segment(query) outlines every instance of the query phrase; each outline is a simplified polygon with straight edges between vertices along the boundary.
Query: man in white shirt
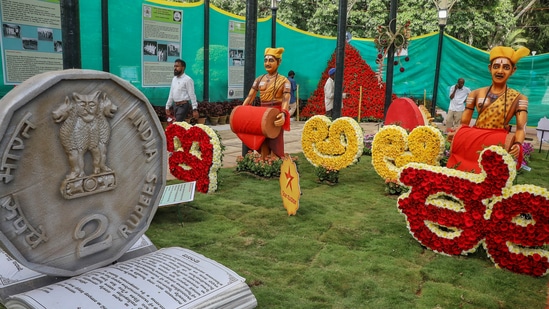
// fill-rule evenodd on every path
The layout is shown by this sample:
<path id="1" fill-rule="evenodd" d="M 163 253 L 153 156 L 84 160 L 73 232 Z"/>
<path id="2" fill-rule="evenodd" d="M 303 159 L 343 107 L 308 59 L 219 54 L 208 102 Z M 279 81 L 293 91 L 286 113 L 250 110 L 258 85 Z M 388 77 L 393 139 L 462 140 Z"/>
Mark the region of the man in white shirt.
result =
<path id="1" fill-rule="evenodd" d="M 335 84 L 333 79 L 335 74 L 336 70 L 335 68 L 331 68 L 328 72 L 329 76 L 325 83 L 324 88 L 325 107 L 326 111 L 326 116 L 328 117 L 332 117 L 332 113 L 334 97 Z"/>
<path id="2" fill-rule="evenodd" d="M 194 89 L 194 82 L 189 76 L 184 73 L 186 66 L 185 60 L 177 59 L 174 64 L 174 76 L 172 80 L 169 96 L 166 105 L 166 115 L 170 117 L 174 117 L 177 122 L 184 121 L 192 107 L 193 115 L 192 113 L 193 118 L 198 119 L 198 113 L 197 109 L 198 105 Z"/>
<path id="3" fill-rule="evenodd" d="M 464 111 L 465 107 L 465 101 L 471 91 L 469 88 L 464 86 L 465 82 L 463 78 L 459 78 L 456 85 L 453 85 L 450 89 L 450 99 L 451 99 L 448 112 L 446 119 L 446 127 L 447 131 L 452 130 L 460 126 L 461 122 L 462 115 Z"/>

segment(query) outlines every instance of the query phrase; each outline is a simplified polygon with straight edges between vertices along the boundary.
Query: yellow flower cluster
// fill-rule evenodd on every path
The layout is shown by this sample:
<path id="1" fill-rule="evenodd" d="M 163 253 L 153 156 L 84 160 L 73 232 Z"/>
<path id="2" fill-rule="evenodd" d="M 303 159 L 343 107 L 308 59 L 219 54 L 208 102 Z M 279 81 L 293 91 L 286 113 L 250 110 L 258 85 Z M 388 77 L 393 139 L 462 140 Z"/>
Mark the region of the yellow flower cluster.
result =
<path id="1" fill-rule="evenodd" d="M 429 110 L 423 105 L 419 105 L 419 109 L 423 117 L 425 125 L 426 124 L 427 124 L 431 125 L 434 118 L 431 114 Z"/>
<path id="2" fill-rule="evenodd" d="M 363 131 L 359 124 L 353 119 L 348 117 L 338 118 L 333 122 L 324 115 L 317 115 L 309 119 L 304 125 L 301 142 L 304 155 L 311 164 L 317 167 L 321 166 L 327 169 L 338 171 L 357 162 L 363 152 L 364 143 L 363 140 Z"/>
<path id="3" fill-rule="evenodd" d="M 218 180 L 217 175 L 218 177 L 218 171 L 222 165 L 222 149 L 221 142 L 217 134 L 213 129 L 208 126 L 200 124 L 194 125 L 200 127 L 207 133 L 210 138 L 210 142 L 213 146 L 213 151 L 212 164 L 210 168 L 209 177 L 210 180 L 208 192 L 215 192 L 217 189 Z"/>
<path id="4" fill-rule="evenodd" d="M 425 226 L 429 228 L 429 230 L 430 230 L 438 236 L 442 238 L 449 239 L 453 239 L 460 236 L 463 231 L 457 228 L 451 228 L 445 227 L 445 229 L 441 229 L 440 225 L 434 222 L 426 220 L 425 222 Z"/>
<path id="5" fill-rule="evenodd" d="M 379 175 L 386 180 L 398 182 L 398 174 L 405 165 L 412 162 L 423 163 L 431 165 L 439 165 L 439 160 L 443 157 L 445 140 L 442 134 L 437 128 L 430 126 L 420 126 L 415 128 L 409 135 L 402 127 L 394 125 L 388 125 L 379 130 L 374 137 L 372 144 L 372 164 Z"/>
<path id="6" fill-rule="evenodd" d="M 452 210 L 456 212 L 465 212 L 465 208 L 462 200 L 461 200 L 449 193 L 443 192 L 438 193 L 427 197 L 425 204 L 429 204 L 438 207 Z"/>
<path id="7" fill-rule="evenodd" d="M 400 169 L 396 164 L 397 159 L 404 154 L 408 147 L 407 142 L 407 131 L 400 126 L 390 125 L 382 128 L 376 133 L 372 142 L 372 163 L 376 171 L 383 179 L 398 182 L 398 174 Z"/>
<path id="8" fill-rule="evenodd" d="M 410 151 L 414 156 L 418 162 L 425 163 L 431 165 L 439 165 L 439 162 L 443 155 L 445 148 L 445 140 L 440 130 L 432 126 L 418 126 L 408 135 L 408 146 Z"/>

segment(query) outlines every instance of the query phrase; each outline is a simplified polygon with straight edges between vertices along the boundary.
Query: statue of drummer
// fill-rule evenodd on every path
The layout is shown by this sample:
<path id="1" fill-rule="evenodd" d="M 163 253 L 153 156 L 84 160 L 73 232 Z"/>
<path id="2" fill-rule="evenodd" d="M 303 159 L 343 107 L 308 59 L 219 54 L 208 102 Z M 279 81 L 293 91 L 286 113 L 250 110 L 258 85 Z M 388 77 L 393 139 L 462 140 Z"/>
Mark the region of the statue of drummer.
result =
<path id="1" fill-rule="evenodd" d="M 280 111 L 273 124 L 278 127 L 283 127 L 277 137 L 273 138 L 265 138 L 261 146 L 260 151 L 261 157 L 264 159 L 273 154 L 279 157 L 284 157 L 284 149 L 283 130 L 290 131 L 289 99 L 290 100 L 291 83 L 286 77 L 278 73 L 278 69 L 282 60 L 282 54 L 285 48 L 266 48 L 264 55 L 264 66 L 267 73 L 256 78 L 248 94 L 242 105 L 253 105 L 255 99 L 258 91 L 261 103 L 261 107 L 269 107 L 278 109 Z"/>
<path id="2" fill-rule="evenodd" d="M 447 167 L 454 167 L 459 170 L 466 171 L 482 172 L 478 159 L 481 150 L 490 145 L 502 145 L 517 161 L 517 169 L 520 169 L 523 156 L 523 144 L 525 140 L 525 131 L 527 123 L 528 103 L 528 98 L 516 90 L 508 87 L 508 79 L 517 71 L 517 62 L 531 52 L 528 48 L 522 47 L 516 50 L 510 47 L 502 46 L 495 46 L 490 52 L 488 69 L 492 77 L 492 85 L 474 90 L 467 97 L 465 110 L 461 119 L 461 124 L 452 140 L 451 153 L 447 163 Z M 514 117 L 516 124 L 515 133 L 510 133 L 511 129 L 509 123 Z M 475 110 L 478 114 L 474 126 L 469 126 Z"/>

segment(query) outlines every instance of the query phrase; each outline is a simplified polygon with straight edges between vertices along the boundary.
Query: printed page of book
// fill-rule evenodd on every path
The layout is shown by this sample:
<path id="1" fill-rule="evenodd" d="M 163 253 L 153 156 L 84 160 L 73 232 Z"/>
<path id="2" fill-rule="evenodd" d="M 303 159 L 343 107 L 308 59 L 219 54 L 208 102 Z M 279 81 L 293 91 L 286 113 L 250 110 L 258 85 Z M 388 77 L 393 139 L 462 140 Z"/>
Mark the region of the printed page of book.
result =
<path id="1" fill-rule="evenodd" d="M 6 304 L 7 308 L 156 308 L 189 308 L 202 307 L 206 304 L 216 307 L 212 302 L 223 302 L 223 294 L 236 299 L 247 299 L 237 307 L 246 308 L 253 308 L 258 304 L 245 283 L 245 279 L 226 267 L 202 255 L 183 248 L 173 247 L 161 249 L 146 255 L 113 265 L 95 270 L 54 284 L 10 297 Z M 235 298 L 235 291 L 241 296 Z M 243 298 L 244 293 L 249 296 Z"/>
<path id="2" fill-rule="evenodd" d="M 7 298 L 11 295 L 22 293 L 60 281 L 68 279 L 70 277 L 60 277 L 50 276 L 37 272 L 26 267 L 13 258 L 6 252 L 0 249 L 0 303 L 4 304 Z M 146 235 L 142 235 L 140 239 L 118 260 L 119 262 L 131 259 L 157 250 L 154 245 Z"/>

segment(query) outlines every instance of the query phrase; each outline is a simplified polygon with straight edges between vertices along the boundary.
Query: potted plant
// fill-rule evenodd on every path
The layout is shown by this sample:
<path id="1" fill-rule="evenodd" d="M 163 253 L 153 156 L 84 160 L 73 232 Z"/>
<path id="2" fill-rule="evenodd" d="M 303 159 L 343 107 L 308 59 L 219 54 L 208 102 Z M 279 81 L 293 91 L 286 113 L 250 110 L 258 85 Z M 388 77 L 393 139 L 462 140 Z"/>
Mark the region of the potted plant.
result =
<path id="1" fill-rule="evenodd" d="M 164 129 L 166 128 L 168 124 L 164 106 L 153 106 L 153 108 L 155 111 L 158 117 L 158 118 L 162 125 Z"/>
<path id="2" fill-rule="evenodd" d="M 225 102 L 219 103 L 222 105 L 223 113 L 220 117 L 219 120 L 219 124 L 226 124 L 228 118 L 232 110 L 232 107 L 231 102 L 227 101 L 223 101 Z"/>
<path id="3" fill-rule="evenodd" d="M 222 102 L 224 114 L 228 116 L 231 112 L 233 107 L 230 101 L 224 101 L 226 102 Z"/>
<path id="4" fill-rule="evenodd" d="M 198 102 L 197 109 L 199 116 L 198 123 L 200 124 L 204 124 L 208 113 L 208 102 Z"/>
<path id="5" fill-rule="evenodd" d="M 234 100 L 230 102 L 230 106 L 229 115 L 236 106 L 242 105 L 243 101 L 241 100 Z"/>
<path id="6" fill-rule="evenodd" d="M 224 115 L 224 111 L 222 103 L 215 102 L 211 102 L 209 103 L 208 104 L 208 108 L 207 112 L 209 120 L 212 125 L 216 125 L 218 124 L 219 116 Z"/>

